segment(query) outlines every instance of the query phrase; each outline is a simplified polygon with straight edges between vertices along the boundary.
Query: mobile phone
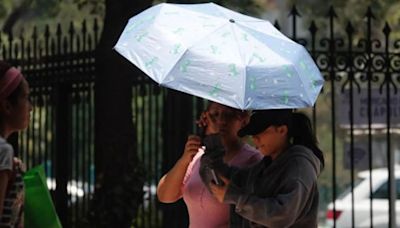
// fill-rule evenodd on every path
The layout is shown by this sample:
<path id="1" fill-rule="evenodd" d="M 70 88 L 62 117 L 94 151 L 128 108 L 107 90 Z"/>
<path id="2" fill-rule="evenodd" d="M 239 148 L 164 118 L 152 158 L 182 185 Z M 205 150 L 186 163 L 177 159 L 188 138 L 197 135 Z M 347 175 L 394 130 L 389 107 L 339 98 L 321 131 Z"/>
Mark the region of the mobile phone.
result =
<path id="1" fill-rule="evenodd" d="M 206 153 L 219 153 L 224 152 L 224 147 L 222 143 L 220 135 L 217 132 L 216 134 L 212 134 L 204 136 L 202 140 L 202 144 L 206 147 Z"/>
<path id="2" fill-rule="evenodd" d="M 213 180 L 217 186 L 222 186 L 223 184 L 223 182 L 219 179 L 214 170 L 215 169 L 210 169 L 210 170 L 212 177 Z"/>

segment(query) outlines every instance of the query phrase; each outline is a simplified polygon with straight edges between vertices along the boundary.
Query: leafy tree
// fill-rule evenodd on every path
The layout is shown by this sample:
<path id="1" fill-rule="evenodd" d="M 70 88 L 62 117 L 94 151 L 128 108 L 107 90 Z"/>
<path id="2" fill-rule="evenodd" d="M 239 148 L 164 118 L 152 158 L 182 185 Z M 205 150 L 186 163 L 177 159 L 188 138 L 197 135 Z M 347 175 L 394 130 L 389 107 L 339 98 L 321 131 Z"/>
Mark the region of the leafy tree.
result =
<path id="1" fill-rule="evenodd" d="M 35 17 L 39 19 L 50 18 L 56 16 L 60 9 L 60 5 L 58 0 L 1 0 L 5 2 L 0 6 L 0 18 L 4 18 L 4 22 L 2 26 L 2 30 L 6 33 L 10 33 L 18 21 L 29 18 Z"/>
<path id="2" fill-rule="evenodd" d="M 372 0 L 364 0 L 362 5 L 359 0 L 349 0 L 345 1 L 341 0 L 332 0 L 327 4 L 323 4 L 319 1 L 315 0 L 300 1 L 296 0 L 288 0 L 288 8 L 295 3 L 306 23 L 303 24 L 308 27 L 311 20 L 314 20 L 318 28 L 322 34 L 329 32 L 329 21 L 327 20 L 328 16 L 329 7 L 333 6 L 338 16 L 335 20 L 335 33 L 344 33 L 348 22 L 351 22 L 355 30 L 354 36 L 355 40 L 365 36 L 366 30 L 366 24 L 365 17 L 367 12 L 367 8 L 369 5 L 375 18 L 372 25 L 372 34 L 379 37 L 383 35 L 382 30 L 386 21 L 389 22 L 393 32 L 392 34 L 392 38 L 399 38 L 400 36 L 399 24 L 400 8 L 400 2 L 397 0 L 376 1 Z"/>
<path id="3" fill-rule="evenodd" d="M 238 12 L 244 13 L 250 15 L 256 16 L 260 16 L 262 9 L 260 1 L 256 0 L 207 0 L 168 0 L 170 1 L 155 0 L 154 3 L 168 2 L 171 3 L 204 3 L 213 2 L 220 5 L 224 6 Z"/>
<path id="4" fill-rule="evenodd" d="M 76 28 L 79 28 L 81 22 L 89 16 L 104 18 L 104 0 L 95 1 L 96 5 L 90 0 L 83 0 L 84 2 L 80 0 L 2 0 L 0 3 L 0 30 L 8 34 L 11 32 L 15 33 L 20 31 L 23 28 L 27 34 L 30 34 L 30 30 L 35 26 L 44 28 L 44 25 L 59 23 L 63 26 L 68 26 L 71 21 L 78 25 Z M 102 24 L 102 20 L 99 20 L 100 27 Z"/>

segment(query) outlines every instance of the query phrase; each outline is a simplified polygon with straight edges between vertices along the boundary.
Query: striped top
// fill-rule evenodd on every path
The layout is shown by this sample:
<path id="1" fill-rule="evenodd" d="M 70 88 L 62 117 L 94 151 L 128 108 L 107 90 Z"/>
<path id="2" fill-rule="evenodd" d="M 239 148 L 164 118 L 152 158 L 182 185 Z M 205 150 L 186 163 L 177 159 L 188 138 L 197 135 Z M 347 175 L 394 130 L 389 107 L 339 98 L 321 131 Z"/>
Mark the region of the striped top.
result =
<path id="1" fill-rule="evenodd" d="M 10 180 L 6 192 L 6 196 L 4 200 L 2 216 L 0 218 L 0 228 L 9 228 L 14 227 L 21 228 L 24 226 L 23 219 L 24 191 L 23 174 L 21 165 L 14 162 L 14 156 L 13 149 L 11 145 L 7 143 L 5 139 L 0 137 L 0 171 L 11 170 Z"/>

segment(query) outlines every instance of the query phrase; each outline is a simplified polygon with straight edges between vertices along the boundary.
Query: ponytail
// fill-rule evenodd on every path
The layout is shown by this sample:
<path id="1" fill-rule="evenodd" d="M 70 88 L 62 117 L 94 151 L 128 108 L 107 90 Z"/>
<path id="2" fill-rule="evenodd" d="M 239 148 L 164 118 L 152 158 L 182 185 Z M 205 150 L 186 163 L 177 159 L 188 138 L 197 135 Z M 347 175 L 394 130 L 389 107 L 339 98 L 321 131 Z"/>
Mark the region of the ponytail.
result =
<path id="1" fill-rule="evenodd" d="M 313 132 L 313 131 L 310 119 L 305 115 L 305 114 L 296 112 L 292 114 L 292 121 L 291 126 L 289 130 L 289 137 L 293 140 L 293 144 L 296 145 L 302 145 L 312 150 L 313 152 L 317 157 L 320 161 L 322 165 L 323 168 L 325 164 L 325 163 L 323 154 L 321 150 L 319 149 L 317 140 Z"/>

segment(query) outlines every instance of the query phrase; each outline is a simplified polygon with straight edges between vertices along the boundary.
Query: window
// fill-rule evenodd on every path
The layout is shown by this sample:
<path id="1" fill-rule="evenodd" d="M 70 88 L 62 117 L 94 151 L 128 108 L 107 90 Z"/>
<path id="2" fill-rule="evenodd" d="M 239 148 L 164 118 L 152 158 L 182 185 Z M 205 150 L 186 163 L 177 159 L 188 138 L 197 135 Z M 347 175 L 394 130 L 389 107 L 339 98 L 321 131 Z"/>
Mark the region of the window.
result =
<path id="1" fill-rule="evenodd" d="M 342 199 L 346 197 L 351 191 L 352 190 L 351 186 L 347 186 L 343 192 L 336 198 L 341 199 Z M 361 178 L 357 177 L 354 181 L 354 186 L 353 190 L 354 189 L 365 180 L 365 178 Z"/>
<path id="2" fill-rule="evenodd" d="M 374 192 L 372 196 L 373 199 L 389 199 L 388 193 L 389 195 L 388 188 L 388 182 L 386 181 L 385 183 L 380 186 L 377 190 L 377 191 Z M 400 179 L 396 179 L 396 183 L 397 199 L 400 199 Z"/>

